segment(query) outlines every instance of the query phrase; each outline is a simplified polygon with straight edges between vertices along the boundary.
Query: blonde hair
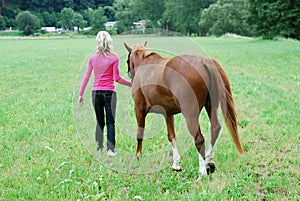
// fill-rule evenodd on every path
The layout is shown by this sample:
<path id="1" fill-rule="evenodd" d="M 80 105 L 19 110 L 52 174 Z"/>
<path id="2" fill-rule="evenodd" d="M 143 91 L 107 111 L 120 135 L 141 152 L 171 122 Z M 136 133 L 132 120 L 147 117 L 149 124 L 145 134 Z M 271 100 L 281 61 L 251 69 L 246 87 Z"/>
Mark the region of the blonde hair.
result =
<path id="1" fill-rule="evenodd" d="M 99 31 L 96 37 L 97 46 L 98 52 L 103 54 L 106 55 L 112 51 L 113 47 L 112 39 L 109 33 L 105 31 Z"/>

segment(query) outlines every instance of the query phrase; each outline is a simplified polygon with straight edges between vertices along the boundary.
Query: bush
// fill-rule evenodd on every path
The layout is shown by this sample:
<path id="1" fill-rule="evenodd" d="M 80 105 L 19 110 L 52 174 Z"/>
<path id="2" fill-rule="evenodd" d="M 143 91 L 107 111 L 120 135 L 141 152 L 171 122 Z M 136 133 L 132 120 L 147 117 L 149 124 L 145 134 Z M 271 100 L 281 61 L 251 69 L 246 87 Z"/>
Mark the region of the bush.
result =
<path id="1" fill-rule="evenodd" d="M 17 16 L 16 18 L 17 26 L 17 27 L 21 32 L 22 30 L 25 35 L 30 35 L 34 33 L 36 29 L 38 29 L 40 25 L 40 23 L 38 17 L 32 14 L 28 11 L 22 11 L 24 12 L 20 12 Z"/>
<path id="2" fill-rule="evenodd" d="M 111 29 L 112 30 L 107 30 L 107 32 L 111 35 L 117 35 L 117 30 Z"/>

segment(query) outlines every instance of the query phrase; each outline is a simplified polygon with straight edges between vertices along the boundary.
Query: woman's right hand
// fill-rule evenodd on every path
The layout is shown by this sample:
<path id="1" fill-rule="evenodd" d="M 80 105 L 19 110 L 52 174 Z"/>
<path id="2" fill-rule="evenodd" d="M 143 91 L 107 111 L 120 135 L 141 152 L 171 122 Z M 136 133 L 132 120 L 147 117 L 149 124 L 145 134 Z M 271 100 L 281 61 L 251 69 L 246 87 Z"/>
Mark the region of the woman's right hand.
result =
<path id="1" fill-rule="evenodd" d="M 83 96 L 79 96 L 78 101 L 79 106 L 81 106 L 82 108 L 83 104 Z"/>

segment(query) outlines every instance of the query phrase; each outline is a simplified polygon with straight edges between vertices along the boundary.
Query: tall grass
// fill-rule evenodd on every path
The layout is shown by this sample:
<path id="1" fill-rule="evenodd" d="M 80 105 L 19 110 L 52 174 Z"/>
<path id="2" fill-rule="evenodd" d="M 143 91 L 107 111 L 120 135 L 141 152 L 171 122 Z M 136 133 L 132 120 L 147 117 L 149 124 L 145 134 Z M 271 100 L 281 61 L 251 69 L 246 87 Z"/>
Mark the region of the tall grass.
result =
<path id="1" fill-rule="evenodd" d="M 185 141 L 187 149 L 182 151 L 181 164 L 183 172 L 172 172 L 170 168 L 171 164 L 171 156 L 167 157 L 171 150 L 163 120 L 160 116 L 150 115 L 147 119 L 147 128 L 144 145 L 145 157 L 131 169 L 127 167 L 129 161 L 136 161 L 134 155 L 136 143 L 135 136 L 136 128 L 130 89 L 118 85 L 117 132 L 117 149 L 120 153 L 119 157 L 112 159 L 105 158 L 104 154 L 95 153 L 93 145 L 87 146 L 82 137 L 94 139 L 94 121 L 90 101 L 90 91 L 86 91 L 84 108 L 79 108 L 74 104 L 85 68 L 86 59 L 95 49 L 95 39 L 16 40 L 0 40 L 0 134 L 0 200 L 140 200 L 244 200 L 299 200 L 299 148 L 300 110 L 299 106 L 300 82 L 300 45 L 298 41 L 286 40 L 268 41 L 257 39 L 213 38 L 190 38 L 186 39 L 161 37 L 123 37 L 116 36 L 114 40 L 115 50 L 121 57 L 121 74 L 126 78 L 126 52 L 122 45 L 123 41 L 131 43 L 148 41 L 149 46 L 167 55 L 191 52 L 203 54 L 215 58 L 222 64 L 230 79 L 239 117 L 239 129 L 243 146 L 246 151 L 245 155 L 239 156 L 224 126 L 215 151 L 217 172 L 205 179 L 198 179 L 198 157 L 191 137 L 187 135 L 184 123 L 179 115 L 176 120 L 177 136 Z M 203 132 L 209 140 L 209 122 L 204 112 L 200 120 Z M 162 150 L 167 153 L 166 160 L 158 164 L 156 158 L 152 160 L 150 156 Z M 144 173 L 137 165 L 147 169 Z M 127 158 L 123 157 L 122 152 L 126 153 Z M 88 114 L 91 119 L 85 119 Z"/>

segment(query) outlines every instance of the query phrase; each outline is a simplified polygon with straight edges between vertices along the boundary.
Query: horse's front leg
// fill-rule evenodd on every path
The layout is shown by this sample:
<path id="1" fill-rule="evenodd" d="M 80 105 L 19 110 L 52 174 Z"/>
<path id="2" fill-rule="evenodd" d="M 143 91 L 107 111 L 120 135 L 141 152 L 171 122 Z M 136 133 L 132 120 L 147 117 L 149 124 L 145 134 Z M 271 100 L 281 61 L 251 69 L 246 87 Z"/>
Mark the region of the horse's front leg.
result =
<path id="1" fill-rule="evenodd" d="M 176 136 L 174 126 L 174 116 L 172 115 L 173 116 L 168 116 L 166 119 L 168 134 L 168 138 L 172 145 L 173 157 L 173 162 L 172 169 L 176 171 L 181 171 L 181 169 L 179 165 L 180 157 L 180 156 L 177 149 L 176 144 Z"/>
<path id="2" fill-rule="evenodd" d="M 137 148 L 136 155 L 138 158 L 141 154 L 142 156 L 142 143 L 144 135 L 144 127 L 138 127 L 137 140 Z"/>
<path id="3" fill-rule="evenodd" d="M 146 113 L 145 114 L 144 110 L 135 109 L 136 117 L 138 125 L 137 138 L 137 147 L 136 156 L 139 157 L 142 153 L 142 143 L 144 136 L 145 121 Z"/>

